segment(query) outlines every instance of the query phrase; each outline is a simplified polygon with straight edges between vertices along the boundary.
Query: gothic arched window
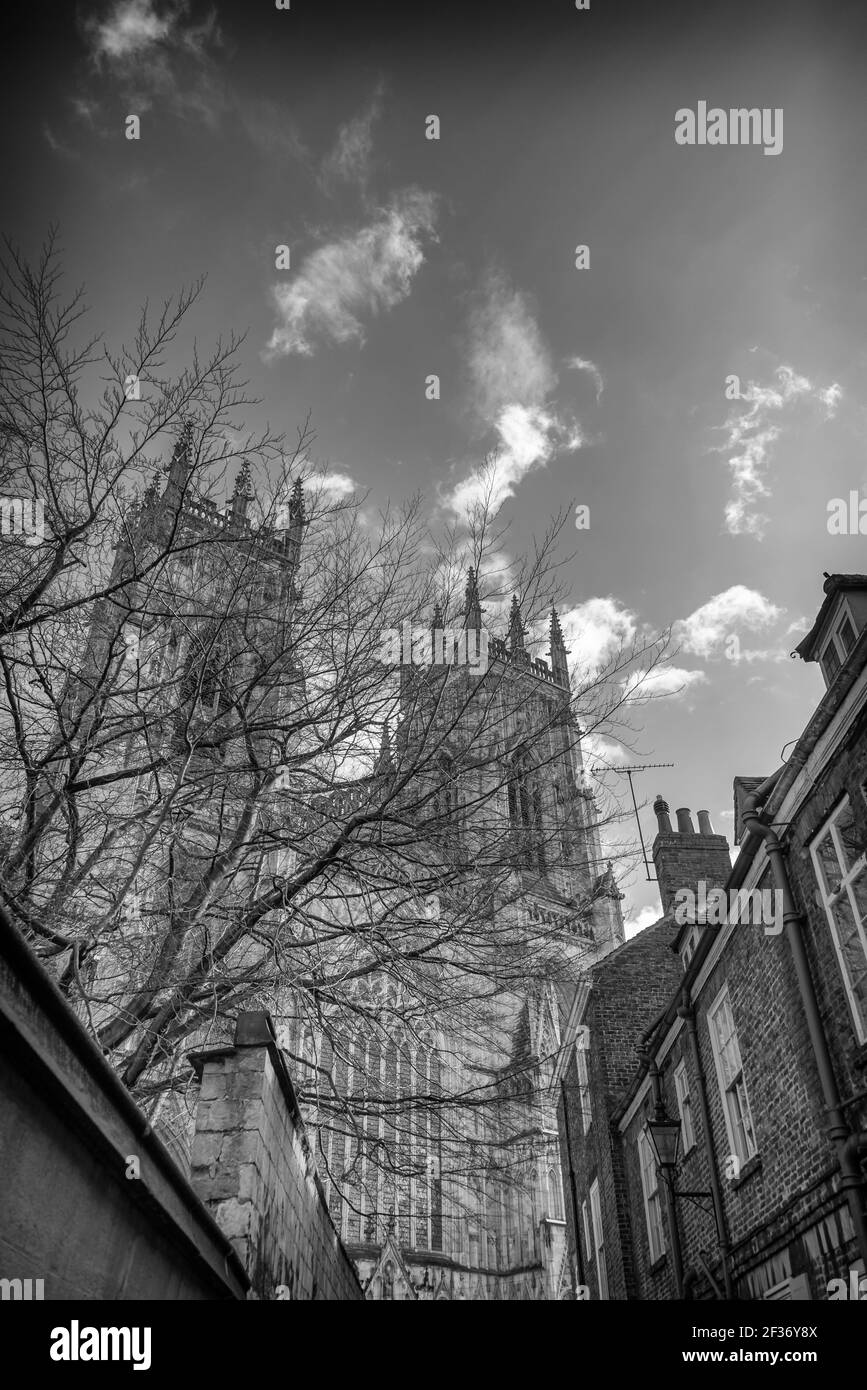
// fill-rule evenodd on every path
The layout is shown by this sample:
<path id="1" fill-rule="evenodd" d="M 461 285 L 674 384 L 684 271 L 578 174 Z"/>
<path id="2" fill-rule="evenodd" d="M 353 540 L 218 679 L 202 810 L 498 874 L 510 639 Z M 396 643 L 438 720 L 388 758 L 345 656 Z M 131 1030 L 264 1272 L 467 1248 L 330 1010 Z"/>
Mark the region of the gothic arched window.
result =
<path id="1" fill-rule="evenodd" d="M 514 752 L 510 761 L 507 780 L 509 818 L 511 828 L 519 834 L 526 851 L 526 862 L 544 870 L 546 865 L 545 854 L 541 787 L 536 783 L 526 748 L 521 747 Z"/>

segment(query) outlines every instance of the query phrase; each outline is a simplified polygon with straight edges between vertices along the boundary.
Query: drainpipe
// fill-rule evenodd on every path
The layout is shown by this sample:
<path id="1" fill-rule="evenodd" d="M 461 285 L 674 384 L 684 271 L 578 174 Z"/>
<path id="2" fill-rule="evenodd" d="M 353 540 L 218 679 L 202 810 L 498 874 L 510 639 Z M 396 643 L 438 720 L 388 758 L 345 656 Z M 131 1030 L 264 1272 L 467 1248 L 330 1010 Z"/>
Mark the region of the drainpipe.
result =
<path id="1" fill-rule="evenodd" d="M 717 1231 L 724 1281 L 725 1299 L 731 1301 L 734 1297 L 730 1263 L 730 1246 L 715 1152 L 712 1141 L 713 1131 L 709 1108 L 705 1076 L 699 1052 L 694 1008 L 689 999 L 688 992 L 684 990 L 684 1000 L 677 1012 L 685 1022 L 690 1045 L 691 1057 L 698 1084 L 699 1105 L 702 1121 L 704 1148 L 709 1174 L 711 1192 L 716 1220 Z"/>
<path id="2" fill-rule="evenodd" d="M 562 1075 L 560 1081 L 564 1115 L 564 1129 L 566 1145 L 575 1238 L 576 1264 L 579 1285 L 584 1285 L 584 1267 L 581 1249 L 581 1232 L 579 1224 L 579 1210 L 576 1179 L 574 1170 L 565 1081 Z"/>
<path id="3" fill-rule="evenodd" d="M 681 1301 L 684 1297 L 684 1275 L 681 1240 L 677 1217 L 676 1204 L 672 1189 L 672 1183 L 666 1175 L 663 1179 L 669 1228 L 671 1234 L 672 1252 L 672 1260 L 676 1289 L 676 1298 Z M 662 1118 L 665 1113 L 662 1095 L 659 1068 L 655 1056 L 647 1052 L 647 1057 L 654 1104 L 657 1117 Z"/>
<path id="4" fill-rule="evenodd" d="M 796 907 L 788 875 L 783 849 L 774 829 L 760 819 L 758 809 L 771 793 L 782 773 L 781 768 L 745 798 L 743 820 L 745 825 L 764 840 L 776 887 L 782 893 L 784 929 L 792 956 L 801 1000 L 805 1014 L 820 1081 L 823 1099 L 828 1118 L 827 1135 L 835 1146 L 841 1183 L 851 1214 L 860 1255 L 867 1262 L 867 1218 L 864 1207 L 864 1183 L 859 1158 L 863 1140 L 851 1130 L 843 1108 L 826 1035 L 820 1016 L 816 994 L 808 963 L 801 927 L 802 916 Z"/>

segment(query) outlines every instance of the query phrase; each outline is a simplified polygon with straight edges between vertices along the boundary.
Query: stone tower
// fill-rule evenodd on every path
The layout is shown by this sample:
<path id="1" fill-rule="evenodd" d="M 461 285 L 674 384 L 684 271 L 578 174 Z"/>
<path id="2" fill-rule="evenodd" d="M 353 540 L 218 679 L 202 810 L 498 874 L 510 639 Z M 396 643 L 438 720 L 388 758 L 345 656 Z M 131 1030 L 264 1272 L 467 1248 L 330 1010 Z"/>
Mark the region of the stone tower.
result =
<path id="1" fill-rule="evenodd" d="M 442 1097 L 442 1105 L 367 1119 L 363 1137 L 331 1119 L 320 1128 L 321 1174 L 326 1180 L 332 1216 L 371 1299 L 556 1299 L 565 1261 L 564 1202 L 555 1113 L 547 1094 L 560 1040 L 560 1022 L 582 971 L 624 940 L 619 897 L 609 865 L 601 862 L 597 808 L 585 786 L 580 735 L 571 707 L 567 653 L 557 612 L 550 612 L 548 662 L 530 654 L 519 599 L 514 597 L 504 637 L 486 630 L 478 580 L 471 569 L 457 628 L 446 629 L 438 606 L 420 659 L 400 667 L 402 717 L 394 736 L 384 731 L 375 775 L 393 778 L 397 766 L 429 745 L 431 855 L 455 864 L 461 890 L 424 905 L 426 911 L 445 914 L 449 895 L 465 903 L 496 874 L 496 889 L 480 895 L 492 935 L 513 964 L 526 942 L 527 976 L 510 968 L 506 985 L 494 991 L 482 1025 L 476 1008 L 429 1029 L 356 1037 L 349 1056 L 336 1057 L 329 1045 L 307 1037 L 308 1056 L 342 1088 L 387 1096 L 413 1090 Z M 364 1154 L 390 1146 L 394 1160 L 378 1164 Z M 536 965 L 541 954 L 558 965 L 548 974 Z M 484 741 L 490 728 L 496 755 Z"/>

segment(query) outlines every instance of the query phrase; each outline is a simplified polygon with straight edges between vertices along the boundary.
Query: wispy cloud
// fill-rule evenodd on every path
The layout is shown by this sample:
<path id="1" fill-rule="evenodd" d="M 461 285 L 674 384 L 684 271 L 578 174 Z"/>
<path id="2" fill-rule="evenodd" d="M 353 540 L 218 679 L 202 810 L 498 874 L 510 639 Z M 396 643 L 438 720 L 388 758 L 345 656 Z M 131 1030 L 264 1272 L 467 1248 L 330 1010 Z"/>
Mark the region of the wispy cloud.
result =
<path id="1" fill-rule="evenodd" d="M 584 372 L 590 375 L 594 383 L 596 394 L 597 404 L 600 400 L 604 389 L 604 378 L 598 366 L 590 360 L 577 356 L 566 359 L 565 364 L 568 368 Z"/>
<path id="2" fill-rule="evenodd" d="M 156 100 L 173 111 L 199 117 L 213 128 L 229 104 L 225 86 L 218 78 L 213 55 L 223 45 L 215 9 L 208 9 L 198 21 L 190 19 L 190 0 L 166 0 L 159 8 L 154 0 L 115 0 L 100 17 L 90 16 L 81 22 L 94 70 L 113 80 L 138 113 L 151 108 Z"/>
<path id="3" fill-rule="evenodd" d="M 707 682 L 707 674 L 699 669 L 689 669 L 665 663 L 632 673 L 623 681 L 624 694 L 634 706 L 661 696 L 676 696 L 685 694 L 693 687 Z"/>
<path id="4" fill-rule="evenodd" d="M 436 207 L 434 195 L 414 188 L 398 194 L 387 208 L 380 210 L 373 221 L 351 234 L 321 246 L 307 256 L 294 278 L 273 286 L 272 295 L 279 319 L 264 353 L 268 359 L 295 354 L 311 357 L 319 344 L 365 343 L 364 319 L 392 309 L 409 295 L 413 281 L 424 260 L 424 242 L 435 235 Z"/>
<path id="5" fill-rule="evenodd" d="M 340 127 L 334 147 L 322 163 L 319 178 L 320 185 L 326 193 L 332 193 L 341 184 L 355 184 L 364 192 L 369 181 L 373 154 L 373 126 L 381 112 L 383 89 L 379 84 L 366 108 Z"/>
<path id="6" fill-rule="evenodd" d="M 79 152 L 58 138 L 46 122 L 43 126 L 43 135 L 45 140 L 52 152 L 62 158 L 69 159 L 75 159 L 79 157 Z"/>
<path id="7" fill-rule="evenodd" d="M 740 398 L 748 406 L 734 406 L 723 427 L 727 439 L 714 451 L 729 454 L 728 465 L 732 475 L 732 495 L 725 509 L 725 526 L 732 535 L 746 534 L 763 540 L 770 517 L 760 509 L 761 501 L 773 495 L 766 479 L 772 449 L 782 434 L 781 415 L 801 400 L 817 399 L 825 408 L 825 419 L 834 416 L 843 391 L 837 382 L 826 388 L 817 388 L 806 378 L 784 364 L 775 371 L 776 386 L 763 386 L 752 380 Z"/>
<path id="8" fill-rule="evenodd" d="M 473 409 L 483 426 L 494 434 L 497 442 L 494 470 L 481 467 L 443 493 L 443 503 L 460 517 L 483 500 L 494 508 L 514 493 L 522 480 L 532 469 L 545 466 L 557 453 L 579 449 L 585 441 L 578 421 L 559 412 L 551 398 L 558 384 L 558 374 L 527 297 L 511 286 L 501 274 L 488 275 L 480 302 L 470 317 L 468 363 Z"/>

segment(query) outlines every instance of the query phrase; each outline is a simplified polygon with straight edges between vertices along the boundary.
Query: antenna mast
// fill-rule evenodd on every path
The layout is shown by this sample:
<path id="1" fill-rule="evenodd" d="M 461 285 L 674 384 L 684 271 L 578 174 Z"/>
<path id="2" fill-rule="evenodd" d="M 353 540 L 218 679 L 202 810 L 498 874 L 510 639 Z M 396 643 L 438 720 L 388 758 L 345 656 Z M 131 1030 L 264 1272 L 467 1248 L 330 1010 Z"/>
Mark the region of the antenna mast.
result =
<path id="1" fill-rule="evenodd" d="M 660 763 L 656 764 L 633 765 L 619 768 L 591 768 L 591 775 L 597 776 L 604 771 L 627 775 L 631 793 L 635 815 L 645 866 L 647 881 L 652 882 L 658 881 L 650 874 L 647 852 L 643 836 L 633 782 L 633 774 L 651 769 L 668 768 L 674 767 L 675 763 Z"/>

